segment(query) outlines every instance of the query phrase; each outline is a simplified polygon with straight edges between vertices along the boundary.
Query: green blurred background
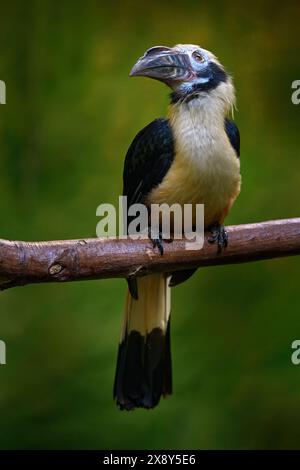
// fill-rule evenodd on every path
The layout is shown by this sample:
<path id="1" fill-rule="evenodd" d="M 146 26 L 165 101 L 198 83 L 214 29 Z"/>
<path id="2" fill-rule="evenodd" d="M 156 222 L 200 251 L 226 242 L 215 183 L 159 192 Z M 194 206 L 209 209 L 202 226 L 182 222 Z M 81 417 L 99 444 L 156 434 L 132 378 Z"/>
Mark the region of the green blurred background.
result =
<path id="1" fill-rule="evenodd" d="M 242 137 L 242 192 L 227 221 L 235 224 L 298 216 L 300 173 L 299 144 L 300 107 L 291 104 L 291 81 L 300 78 L 300 2 L 243 4 L 237 1 L 123 2 L 30 0 L 26 2 L 13 0 L 0 4 L 0 77 L 7 85 L 7 104 L 0 107 L 0 236 L 7 239 L 44 240 L 95 236 L 96 208 L 101 202 L 116 203 L 120 191 L 123 160 L 126 150 L 138 130 L 156 117 L 165 115 L 169 92 L 163 85 L 151 80 L 128 78 L 129 69 L 146 48 L 157 44 L 195 43 L 213 51 L 234 75 L 238 100 L 238 110 L 235 115 Z M 150 448 L 300 448 L 300 368 L 290 364 L 291 342 L 300 337 L 299 259 L 295 258 L 249 264 L 201 269 L 189 282 L 173 290 L 172 340 L 174 373 L 174 395 L 151 411 L 119 412 L 112 400 L 112 387 L 125 288 L 124 280 L 113 280 L 30 286 L 0 293 L 0 337 L 7 343 L 7 366 L 0 366 L 0 448 L 72 448 L 127 449 Z"/>

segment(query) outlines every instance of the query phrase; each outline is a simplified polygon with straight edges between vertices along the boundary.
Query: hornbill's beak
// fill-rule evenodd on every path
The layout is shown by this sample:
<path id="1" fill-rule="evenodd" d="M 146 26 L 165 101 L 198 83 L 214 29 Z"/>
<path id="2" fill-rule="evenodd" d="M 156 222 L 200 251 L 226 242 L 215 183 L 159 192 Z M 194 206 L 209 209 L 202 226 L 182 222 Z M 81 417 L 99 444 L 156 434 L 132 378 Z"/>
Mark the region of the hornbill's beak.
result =
<path id="1" fill-rule="evenodd" d="M 159 80 L 169 85 L 175 81 L 186 81 L 194 77 L 194 72 L 191 65 L 189 55 L 173 48 L 161 46 L 156 46 L 147 50 L 143 56 L 139 59 L 130 72 L 130 76 L 144 76 Z"/>

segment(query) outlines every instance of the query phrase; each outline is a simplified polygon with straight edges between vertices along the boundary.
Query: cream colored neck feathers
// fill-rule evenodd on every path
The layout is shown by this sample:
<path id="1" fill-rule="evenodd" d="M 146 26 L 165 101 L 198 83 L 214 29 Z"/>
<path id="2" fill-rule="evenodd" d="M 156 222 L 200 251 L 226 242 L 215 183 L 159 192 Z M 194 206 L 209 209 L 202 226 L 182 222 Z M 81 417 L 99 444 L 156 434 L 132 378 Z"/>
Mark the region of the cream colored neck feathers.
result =
<path id="1" fill-rule="evenodd" d="M 225 131 L 224 119 L 231 111 L 235 101 L 234 88 L 230 78 L 226 83 L 222 83 L 216 88 L 207 93 L 201 92 L 199 96 L 189 101 L 174 104 L 169 107 L 169 118 L 175 142 L 175 158 L 168 172 L 160 185 L 153 189 L 148 198 L 148 203 L 166 203 L 171 204 L 204 203 L 205 225 L 208 226 L 216 221 L 222 223 L 240 190 L 240 180 L 239 161 Z"/>

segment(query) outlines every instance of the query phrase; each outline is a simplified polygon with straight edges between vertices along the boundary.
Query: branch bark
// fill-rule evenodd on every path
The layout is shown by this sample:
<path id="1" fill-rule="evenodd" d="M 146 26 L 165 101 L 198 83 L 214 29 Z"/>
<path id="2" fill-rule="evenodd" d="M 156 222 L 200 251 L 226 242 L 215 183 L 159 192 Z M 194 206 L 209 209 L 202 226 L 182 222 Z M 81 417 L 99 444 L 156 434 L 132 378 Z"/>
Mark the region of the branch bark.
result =
<path id="1" fill-rule="evenodd" d="M 0 290 L 32 283 L 84 280 L 142 275 L 155 272 L 169 272 L 191 268 L 225 264 L 240 263 L 296 255 L 300 254 L 300 218 L 296 218 L 227 227 L 229 238 L 229 245 L 219 253 L 215 244 L 208 243 L 206 234 L 203 250 L 185 250 L 185 240 L 177 240 L 164 244 L 164 255 L 160 255 L 157 249 L 153 249 L 152 244 L 149 240 L 113 239 L 85 239 L 42 242 L 32 242 L 0 240 Z"/>

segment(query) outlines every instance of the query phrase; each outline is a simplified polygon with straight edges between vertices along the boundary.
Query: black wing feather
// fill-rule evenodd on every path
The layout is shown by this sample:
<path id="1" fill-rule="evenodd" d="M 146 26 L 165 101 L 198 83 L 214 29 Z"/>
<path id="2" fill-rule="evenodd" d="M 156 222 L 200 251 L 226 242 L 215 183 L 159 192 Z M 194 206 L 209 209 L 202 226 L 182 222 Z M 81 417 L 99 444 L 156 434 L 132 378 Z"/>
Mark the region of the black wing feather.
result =
<path id="1" fill-rule="evenodd" d="M 236 153 L 238 158 L 240 157 L 240 134 L 238 128 L 235 123 L 235 122 L 227 118 L 225 120 L 225 130 L 230 142 Z"/>
<path id="2" fill-rule="evenodd" d="M 167 119 L 156 119 L 139 132 L 129 148 L 125 159 L 123 177 L 123 195 L 128 196 L 128 206 L 135 203 L 144 202 L 145 198 L 153 188 L 160 184 L 169 169 L 174 158 L 174 141 L 171 128 Z"/>

